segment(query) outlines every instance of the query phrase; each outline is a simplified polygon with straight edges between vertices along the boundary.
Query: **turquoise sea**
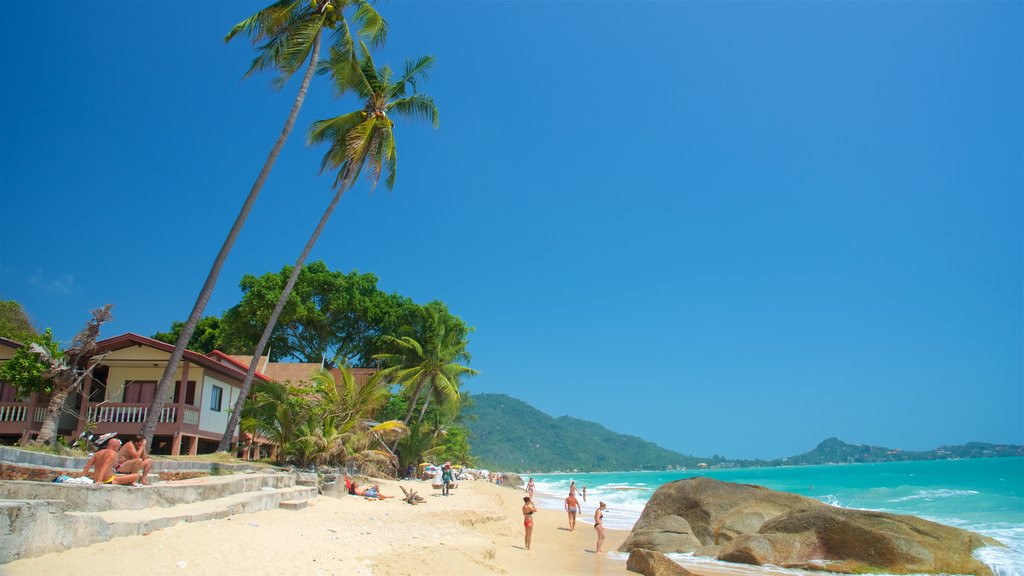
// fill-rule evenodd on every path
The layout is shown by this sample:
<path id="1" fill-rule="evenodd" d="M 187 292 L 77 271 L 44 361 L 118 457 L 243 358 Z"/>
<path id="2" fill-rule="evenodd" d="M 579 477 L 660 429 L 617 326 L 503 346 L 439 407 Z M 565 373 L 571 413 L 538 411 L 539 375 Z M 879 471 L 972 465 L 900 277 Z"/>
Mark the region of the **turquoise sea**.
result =
<path id="1" fill-rule="evenodd" d="M 727 481 L 753 484 L 815 498 L 836 506 L 913 515 L 992 536 L 1008 546 L 1004 549 L 989 547 L 976 551 L 976 556 L 989 565 L 998 576 L 1024 576 L 1024 458 L 993 458 L 987 459 L 931 461 L 888 463 L 650 472 L 572 473 L 534 475 L 538 506 L 562 511 L 570 480 L 575 480 L 578 487 L 587 486 L 587 501 L 584 505 L 584 519 L 592 523 L 593 511 L 599 500 L 607 502 L 606 522 L 609 527 L 630 530 L 650 497 L 661 484 L 694 476 L 705 476 Z M 701 564 L 709 561 L 683 555 L 675 558 L 681 564 Z"/>

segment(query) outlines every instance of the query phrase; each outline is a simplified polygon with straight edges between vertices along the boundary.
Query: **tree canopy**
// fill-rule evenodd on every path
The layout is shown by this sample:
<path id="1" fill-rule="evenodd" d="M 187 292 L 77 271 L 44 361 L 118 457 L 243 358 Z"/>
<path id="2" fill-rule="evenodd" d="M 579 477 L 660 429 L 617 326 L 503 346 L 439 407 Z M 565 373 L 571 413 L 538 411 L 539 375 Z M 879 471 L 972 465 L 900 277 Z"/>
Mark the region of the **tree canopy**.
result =
<path id="1" fill-rule="evenodd" d="M 29 339 L 37 334 L 36 330 L 18 302 L 13 300 L 6 301 L 0 299 L 0 337 L 8 338 L 25 344 Z"/>
<path id="2" fill-rule="evenodd" d="M 43 333 L 18 339 L 24 346 L 16 350 L 12 358 L 0 364 L 0 380 L 12 385 L 16 389 L 16 393 L 19 398 L 26 397 L 33 392 L 40 392 L 44 394 L 51 394 L 53 387 L 53 379 L 47 374 L 51 366 L 30 350 L 31 343 L 38 344 L 48 350 L 52 358 L 60 358 L 62 354 L 60 344 L 54 340 L 50 329 L 46 329 Z"/>
<path id="3" fill-rule="evenodd" d="M 274 331 L 270 343 L 270 357 L 275 360 L 291 358 L 306 362 L 320 362 L 324 357 L 336 364 L 349 363 L 356 366 L 372 365 L 372 356 L 379 352 L 378 337 L 397 331 L 398 327 L 408 322 L 418 307 L 411 299 L 393 293 L 389 295 L 377 288 L 377 275 L 332 271 L 321 260 L 309 264 L 302 270 Z M 221 342 L 224 352 L 250 354 L 292 270 L 292 266 L 286 266 L 276 273 L 267 273 L 261 276 L 246 275 L 240 283 L 243 293 L 242 301 L 224 314 L 221 330 Z"/>
<path id="4" fill-rule="evenodd" d="M 188 349 L 205 354 L 218 349 L 222 349 L 221 336 L 221 318 L 214 316 L 208 316 L 202 318 L 198 323 L 192 337 L 189 342 Z M 158 332 L 152 336 L 153 339 L 172 344 L 176 343 L 184 326 L 183 322 L 174 320 L 168 332 Z"/>

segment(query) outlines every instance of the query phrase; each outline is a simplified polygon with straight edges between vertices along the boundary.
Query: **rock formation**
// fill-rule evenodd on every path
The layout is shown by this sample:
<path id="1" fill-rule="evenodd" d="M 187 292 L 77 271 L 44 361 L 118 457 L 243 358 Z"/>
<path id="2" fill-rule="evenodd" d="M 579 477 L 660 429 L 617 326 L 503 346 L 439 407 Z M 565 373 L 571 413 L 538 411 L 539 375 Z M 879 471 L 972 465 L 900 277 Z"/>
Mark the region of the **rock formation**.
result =
<path id="1" fill-rule="evenodd" d="M 656 491 L 620 550 L 647 549 L 665 553 L 693 553 L 730 562 L 823 570 L 847 573 L 882 571 L 889 573 L 947 573 L 992 576 L 989 568 L 971 555 L 973 550 L 984 545 L 1000 545 L 996 541 L 975 533 L 908 516 L 833 507 L 813 499 L 756 486 L 724 482 L 708 478 L 692 478 L 666 484 Z"/>

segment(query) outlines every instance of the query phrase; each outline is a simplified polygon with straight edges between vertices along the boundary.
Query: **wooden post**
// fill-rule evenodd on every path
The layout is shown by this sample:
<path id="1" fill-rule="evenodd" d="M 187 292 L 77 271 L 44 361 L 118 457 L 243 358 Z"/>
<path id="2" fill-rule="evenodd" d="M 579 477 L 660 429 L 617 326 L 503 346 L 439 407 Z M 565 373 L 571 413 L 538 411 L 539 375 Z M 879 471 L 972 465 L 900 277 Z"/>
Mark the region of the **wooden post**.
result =
<path id="1" fill-rule="evenodd" d="M 192 440 L 189 452 L 189 456 L 196 456 L 197 454 L 199 440 L 199 436 L 191 436 Z"/>

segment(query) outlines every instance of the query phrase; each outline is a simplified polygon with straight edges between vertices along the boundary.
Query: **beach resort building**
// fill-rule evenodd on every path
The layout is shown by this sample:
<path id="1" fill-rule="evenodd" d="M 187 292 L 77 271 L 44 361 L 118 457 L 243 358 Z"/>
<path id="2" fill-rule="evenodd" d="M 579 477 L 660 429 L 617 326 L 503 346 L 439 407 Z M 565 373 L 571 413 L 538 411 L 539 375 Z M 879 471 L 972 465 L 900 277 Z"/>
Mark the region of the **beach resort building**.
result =
<path id="1" fill-rule="evenodd" d="M 159 380 L 174 349 L 173 345 L 132 333 L 127 333 L 97 342 L 96 366 L 78 394 L 70 394 L 58 424 L 58 433 L 72 440 L 88 429 L 93 435 L 115 432 L 119 435 L 129 436 L 139 433 L 148 414 Z M 177 370 L 159 419 L 150 450 L 153 454 L 190 455 L 213 452 L 221 439 L 238 396 L 252 356 L 231 356 L 215 350 L 205 355 L 187 349 Z M 21 400 L 15 399 L 15 388 L 0 381 L 0 443 L 10 443 L 38 434 L 49 398 L 35 393 Z M 271 362 L 266 356 L 261 359 L 254 381 L 273 381 L 306 387 L 321 368 L 321 364 Z M 0 362 L 10 359 L 22 343 L 0 337 Z M 357 384 L 365 384 L 376 370 L 358 368 L 353 370 Z M 338 370 L 334 369 L 331 374 L 340 382 Z M 237 429 L 232 442 L 238 442 Z"/>

